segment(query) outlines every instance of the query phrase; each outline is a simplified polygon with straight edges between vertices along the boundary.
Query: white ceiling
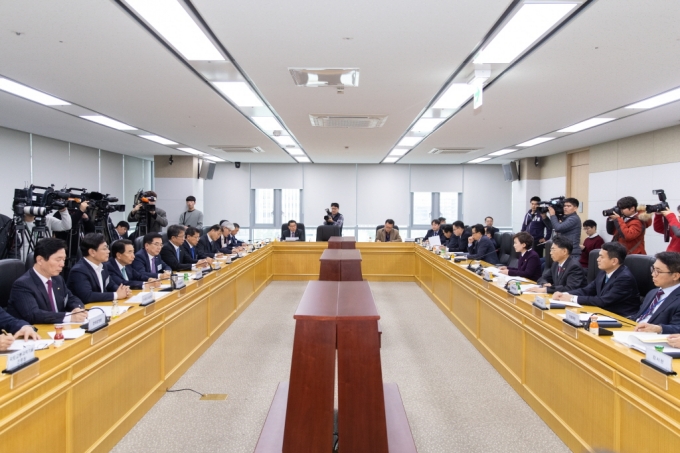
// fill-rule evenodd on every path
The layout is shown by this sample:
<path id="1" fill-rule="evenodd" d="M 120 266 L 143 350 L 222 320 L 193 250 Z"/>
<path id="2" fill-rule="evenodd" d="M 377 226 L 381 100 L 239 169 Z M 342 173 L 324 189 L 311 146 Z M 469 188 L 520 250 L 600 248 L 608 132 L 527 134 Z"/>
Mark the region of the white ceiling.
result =
<path id="1" fill-rule="evenodd" d="M 199 13 L 283 120 L 315 163 L 379 163 L 511 2 L 507 0 L 486 0 L 482 9 L 478 0 L 412 2 L 404 0 L 345 1 L 340 4 L 295 0 L 284 2 L 228 2 L 216 0 L 193 0 Z M 26 0 L 0 3 L 0 74 L 123 122 L 212 154 L 244 162 L 294 162 L 291 158 L 202 81 L 112 0 Z M 596 0 L 550 39 L 485 90 L 483 107 L 478 112 L 467 106 L 410 153 L 399 163 L 459 163 L 570 125 L 680 85 L 680 1 Z M 169 148 L 0 92 L 0 125 L 99 148 L 147 158 L 157 154 L 170 154 Z M 679 102 L 489 161 L 496 164 L 520 157 L 551 154 L 678 124 Z M 338 96 L 333 89 L 295 87 L 288 67 L 360 67 L 360 85 Z M 387 114 L 389 119 L 381 129 L 339 129 L 311 127 L 309 113 Z M 231 156 L 210 151 L 207 145 L 260 146 L 266 153 Z M 483 150 L 463 156 L 426 154 L 431 148 L 475 147 Z"/>

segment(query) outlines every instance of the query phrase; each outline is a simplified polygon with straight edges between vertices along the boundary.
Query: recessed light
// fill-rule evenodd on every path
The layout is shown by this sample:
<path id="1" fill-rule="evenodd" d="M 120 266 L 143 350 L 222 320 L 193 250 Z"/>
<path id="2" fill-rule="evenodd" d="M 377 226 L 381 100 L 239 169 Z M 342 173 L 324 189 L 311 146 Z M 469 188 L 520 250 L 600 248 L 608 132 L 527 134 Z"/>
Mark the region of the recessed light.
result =
<path id="1" fill-rule="evenodd" d="M 447 118 L 420 118 L 415 124 L 411 130 L 415 132 L 430 132 L 436 128 L 440 123 Z"/>
<path id="2" fill-rule="evenodd" d="M 390 156 L 402 156 L 406 154 L 409 150 L 410 149 L 403 149 L 395 148 L 390 152 Z"/>
<path id="3" fill-rule="evenodd" d="M 517 149 L 509 148 L 508 149 L 504 149 L 488 154 L 491 156 L 500 156 L 511 153 L 517 151 Z"/>
<path id="4" fill-rule="evenodd" d="M 180 3 L 175 0 L 125 0 L 137 13 L 189 61 L 220 61 L 224 60 L 222 55 Z"/>
<path id="5" fill-rule="evenodd" d="M 448 109 L 456 109 L 466 102 L 473 94 L 473 87 L 465 83 L 452 83 L 440 98 L 436 102 L 433 106 L 433 108 Z"/>
<path id="6" fill-rule="evenodd" d="M 123 123 L 104 116 L 98 115 L 82 115 L 81 118 L 118 130 L 138 130 L 133 127 Z"/>
<path id="7" fill-rule="evenodd" d="M 262 129 L 266 131 L 285 130 L 280 124 L 275 117 L 252 117 L 252 120 Z"/>
<path id="8" fill-rule="evenodd" d="M 260 98 L 255 94 L 246 82 L 213 82 L 213 85 L 217 88 L 239 107 L 260 107 L 264 105 Z"/>
<path id="9" fill-rule="evenodd" d="M 407 147 L 414 146 L 418 143 L 424 138 L 422 137 L 405 137 L 396 145 L 399 147 Z"/>
<path id="10" fill-rule="evenodd" d="M 178 148 L 178 150 L 194 155 L 196 155 L 203 156 L 208 154 L 194 149 L 192 148 L 182 147 L 184 148 Z"/>
<path id="11" fill-rule="evenodd" d="M 477 56 L 474 60 L 474 64 L 487 63 L 510 63 L 537 40 L 555 25 L 577 6 L 576 2 L 570 3 L 524 3 L 517 12 L 503 27 L 491 41 Z"/>
<path id="12" fill-rule="evenodd" d="M 298 162 L 303 163 L 307 163 L 311 162 L 309 158 L 305 156 L 295 157 L 295 158 Z"/>
<path id="13" fill-rule="evenodd" d="M 286 151 L 291 155 L 296 156 L 300 156 L 304 155 L 303 151 L 299 148 L 286 148 Z"/>
<path id="14" fill-rule="evenodd" d="M 617 118 L 592 118 L 573 125 L 563 129 L 557 131 L 557 132 L 568 133 L 572 133 L 581 131 L 590 128 L 612 121 Z"/>
<path id="15" fill-rule="evenodd" d="M 280 144 L 284 146 L 289 145 L 297 145 L 291 136 L 274 136 L 273 138 Z"/>
<path id="16" fill-rule="evenodd" d="M 144 138 L 151 141 L 164 145 L 177 145 L 177 143 L 175 142 L 159 136 L 157 135 L 139 135 L 139 137 Z"/>
<path id="17" fill-rule="evenodd" d="M 474 164 L 484 162 L 490 160 L 490 158 L 486 157 L 481 157 L 470 161 L 467 163 Z"/>
<path id="18" fill-rule="evenodd" d="M 394 163 L 400 158 L 396 157 L 386 157 L 383 161 L 383 163 Z"/>
<path id="19" fill-rule="evenodd" d="M 211 155 L 205 155 L 207 156 L 203 156 L 203 159 L 209 160 L 215 162 L 225 162 L 225 160 Z"/>
<path id="20" fill-rule="evenodd" d="M 661 94 L 645 100 L 625 107 L 629 109 L 647 109 L 652 108 L 668 103 L 680 100 L 680 88 L 678 88 Z"/>
<path id="21" fill-rule="evenodd" d="M 524 147 L 529 147 L 537 145 L 554 139 L 557 137 L 539 137 L 522 143 L 515 146 Z"/>
<path id="22" fill-rule="evenodd" d="M 38 103 L 48 106 L 62 106 L 71 105 L 70 103 L 26 86 L 4 78 L 0 78 L 0 89 L 13 94 Z"/>

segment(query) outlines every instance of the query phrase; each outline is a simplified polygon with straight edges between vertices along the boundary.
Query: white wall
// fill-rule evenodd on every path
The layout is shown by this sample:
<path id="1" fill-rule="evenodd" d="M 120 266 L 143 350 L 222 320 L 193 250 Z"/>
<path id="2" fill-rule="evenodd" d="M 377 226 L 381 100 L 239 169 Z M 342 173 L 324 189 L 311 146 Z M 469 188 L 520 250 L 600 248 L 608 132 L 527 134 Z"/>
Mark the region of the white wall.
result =
<path id="1" fill-rule="evenodd" d="M 512 222 L 511 218 L 512 204 L 512 186 L 510 182 L 505 181 L 501 165 L 464 165 L 463 170 L 463 221 L 467 224 L 484 223 L 484 217 L 489 216 L 494 217 L 494 226 L 499 227 L 510 227 Z"/>
<path id="2" fill-rule="evenodd" d="M 250 164 L 242 164 L 238 170 L 232 163 L 219 163 L 216 167 L 213 179 L 204 181 L 204 226 L 215 224 L 224 219 L 239 223 L 242 228 L 250 227 Z"/>
<path id="3" fill-rule="evenodd" d="M 539 181 L 539 197 L 543 200 L 547 200 L 561 196 L 566 196 L 566 177 L 556 177 L 554 178 L 543 179 Z"/>
<path id="4" fill-rule="evenodd" d="M 668 202 L 674 212 L 680 203 L 680 163 L 666 163 L 668 164 L 623 169 L 593 173 L 589 174 L 589 217 L 597 222 L 599 234 L 607 241 L 611 239 L 610 235 L 606 234 L 605 219 L 601 214 L 604 209 L 612 208 L 621 197 L 632 196 L 636 198 L 640 204 L 655 204 L 659 202 L 657 196 L 652 194 L 653 189 L 664 189 L 669 198 Z M 666 250 L 668 244 L 663 242 L 663 235 L 653 231 L 653 226 L 646 230 L 645 240 L 646 252 L 650 255 Z"/>
<path id="5" fill-rule="evenodd" d="M 523 223 L 525 214 L 528 212 L 530 204 L 530 200 L 533 196 L 537 196 L 540 192 L 540 180 L 520 180 L 512 182 L 512 231 L 520 231 Z"/>

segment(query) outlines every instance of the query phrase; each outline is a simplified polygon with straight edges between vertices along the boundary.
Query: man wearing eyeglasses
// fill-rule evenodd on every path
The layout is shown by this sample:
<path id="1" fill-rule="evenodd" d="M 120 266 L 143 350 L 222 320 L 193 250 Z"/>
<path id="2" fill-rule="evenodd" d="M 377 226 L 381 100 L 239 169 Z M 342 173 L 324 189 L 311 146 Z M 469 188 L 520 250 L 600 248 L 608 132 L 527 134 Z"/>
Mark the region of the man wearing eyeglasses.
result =
<path id="1" fill-rule="evenodd" d="M 149 233 L 144 236 L 143 243 L 144 248 L 136 253 L 132 266 L 136 271 L 142 275 L 144 279 L 153 278 L 158 278 L 160 273 L 171 270 L 163 261 L 159 255 L 163 245 L 162 236 L 158 233 Z"/>
<path id="2" fill-rule="evenodd" d="M 680 254 L 675 252 L 662 252 L 655 256 L 656 260 L 651 270 L 654 283 L 657 288 L 650 291 L 646 296 L 640 310 L 634 319 L 639 323 L 634 330 L 642 332 L 653 332 L 663 334 L 680 334 L 680 288 Z"/>

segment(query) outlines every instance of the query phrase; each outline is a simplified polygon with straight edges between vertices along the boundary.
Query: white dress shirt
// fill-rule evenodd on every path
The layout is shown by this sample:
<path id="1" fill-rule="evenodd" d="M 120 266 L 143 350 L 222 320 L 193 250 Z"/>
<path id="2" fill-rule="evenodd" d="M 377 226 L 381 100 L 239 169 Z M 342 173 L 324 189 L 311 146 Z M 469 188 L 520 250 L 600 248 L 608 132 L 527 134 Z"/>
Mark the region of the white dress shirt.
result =
<path id="1" fill-rule="evenodd" d="M 51 281 L 51 278 L 49 279 L 45 277 L 41 274 L 39 272 L 35 271 L 36 274 L 40 279 L 45 287 L 46 293 L 47 291 L 49 296 L 49 289 L 47 284 L 50 279 Z M 70 313 L 66 313 L 63 320 L 64 323 L 69 323 L 70 321 L 70 317 L 71 317 Z M 53 289 L 51 292 L 51 296 L 55 306 L 58 311 L 58 308 L 56 303 L 56 299 Z"/>
<path id="2" fill-rule="evenodd" d="M 103 293 L 105 292 L 105 288 L 102 276 L 103 266 L 103 264 L 96 265 L 96 264 L 89 260 L 90 259 L 85 258 L 85 260 L 94 270 L 97 276 L 99 283 L 100 287 L 100 291 Z M 113 292 L 113 300 L 117 300 L 118 296 L 116 292 Z"/>
<path id="3" fill-rule="evenodd" d="M 644 318 L 639 321 L 642 322 L 648 322 L 653 315 L 659 308 L 671 293 L 680 287 L 680 283 L 673 286 L 667 288 L 663 288 L 664 295 L 661 296 L 659 301 L 652 312 Z M 657 290 L 662 288 L 657 288 Z"/>

